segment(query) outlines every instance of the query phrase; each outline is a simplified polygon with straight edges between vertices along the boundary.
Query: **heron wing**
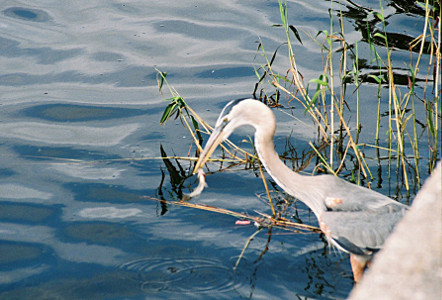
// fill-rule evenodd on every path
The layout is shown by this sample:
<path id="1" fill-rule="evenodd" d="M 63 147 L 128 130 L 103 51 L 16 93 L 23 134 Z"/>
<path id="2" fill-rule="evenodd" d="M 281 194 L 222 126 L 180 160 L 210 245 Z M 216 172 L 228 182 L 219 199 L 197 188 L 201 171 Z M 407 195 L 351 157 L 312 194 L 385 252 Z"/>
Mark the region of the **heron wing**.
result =
<path id="1" fill-rule="evenodd" d="M 324 224 L 327 228 L 326 234 L 332 241 L 336 245 L 342 250 L 359 255 L 370 255 L 380 249 L 398 221 L 402 218 L 406 211 L 406 207 L 392 211 L 387 211 L 382 209 L 369 211 L 328 211 L 321 213 L 320 222 Z"/>
<path id="2" fill-rule="evenodd" d="M 353 184 L 333 176 L 327 176 L 328 187 L 324 195 L 324 203 L 327 211 L 322 212 L 320 218 L 320 222 L 326 226 L 327 230 L 326 234 L 333 242 L 337 246 L 343 250 L 358 255 L 370 255 L 381 248 L 386 239 L 392 231 L 395 225 L 404 215 L 408 207 L 390 198 L 372 190 Z"/>

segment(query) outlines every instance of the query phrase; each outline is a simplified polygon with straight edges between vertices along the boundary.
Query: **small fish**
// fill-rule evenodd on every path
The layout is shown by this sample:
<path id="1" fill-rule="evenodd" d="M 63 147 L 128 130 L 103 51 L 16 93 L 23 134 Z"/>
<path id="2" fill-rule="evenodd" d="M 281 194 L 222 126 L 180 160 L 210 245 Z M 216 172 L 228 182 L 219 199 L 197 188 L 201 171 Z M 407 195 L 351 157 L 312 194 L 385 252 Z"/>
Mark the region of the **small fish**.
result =
<path id="1" fill-rule="evenodd" d="M 204 189 L 204 188 L 208 186 L 205 180 L 205 174 L 202 168 L 200 170 L 199 168 L 197 175 L 199 180 L 199 184 L 198 185 L 192 192 L 188 194 L 184 194 L 183 199 L 181 200 L 185 201 L 189 200 L 200 195 Z"/>

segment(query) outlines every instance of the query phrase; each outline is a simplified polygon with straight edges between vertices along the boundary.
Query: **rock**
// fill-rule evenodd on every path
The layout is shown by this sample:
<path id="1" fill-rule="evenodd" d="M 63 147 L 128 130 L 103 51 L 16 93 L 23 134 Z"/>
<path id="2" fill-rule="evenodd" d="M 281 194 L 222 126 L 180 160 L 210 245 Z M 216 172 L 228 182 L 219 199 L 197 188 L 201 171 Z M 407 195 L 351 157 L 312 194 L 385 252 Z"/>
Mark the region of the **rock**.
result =
<path id="1" fill-rule="evenodd" d="M 359 299 L 442 299 L 441 293 L 442 289 L 442 230 L 441 163 L 440 161 L 435 169 L 415 198 L 409 211 L 399 223 L 385 244 L 383 249 L 376 255 L 371 266 L 362 279 L 355 287 L 349 296 L 350 300 Z"/>

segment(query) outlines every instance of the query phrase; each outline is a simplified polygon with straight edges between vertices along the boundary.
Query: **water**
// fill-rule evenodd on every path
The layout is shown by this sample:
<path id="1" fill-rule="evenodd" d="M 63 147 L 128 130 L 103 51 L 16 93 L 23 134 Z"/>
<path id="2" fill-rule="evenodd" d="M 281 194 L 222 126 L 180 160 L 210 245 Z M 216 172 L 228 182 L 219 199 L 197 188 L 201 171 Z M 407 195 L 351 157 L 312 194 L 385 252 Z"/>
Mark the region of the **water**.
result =
<path id="1" fill-rule="evenodd" d="M 155 68 L 168 72 L 169 81 L 194 109 L 212 125 L 226 100 L 251 96 L 257 78 L 252 68 L 260 62 L 255 59 L 259 39 L 270 54 L 284 41 L 283 31 L 270 25 L 280 23 L 278 4 L 274 1 L 120 1 L 36 1 L 26 2 L 5 0 L 0 11 L 0 179 L 0 299 L 75 299 L 250 298 L 258 299 L 281 298 L 345 298 L 353 286 L 352 276 L 347 256 L 330 249 L 322 236 L 314 233 L 296 234 L 274 231 L 270 237 L 266 229 L 254 238 L 236 270 L 232 269 L 247 240 L 257 230 L 252 226 L 236 226 L 234 218 L 221 214 L 159 203 L 141 196 L 161 196 L 168 200 L 177 200 L 179 193 L 188 192 L 196 178 L 189 178 L 181 185 L 176 182 L 161 160 L 149 158 L 160 157 L 160 144 L 166 153 L 186 156 L 192 139 L 177 120 L 160 127 L 159 121 L 166 104 L 158 91 Z M 270 212 L 268 205 L 254 194 L 265 191 L 257 174 L 251 170 L 220 173 L 207 177 L 210 186 L 197 201 L 240 212 Z M 328 28 L 330 2 L 289 2 L 289 12 L 298 29 L 313 33 Z M 299 109 L 299 123 L 279 112 L 277 151 L 284 152 L 287 135 L 298 151 L 309 149 L 308 142 L 315 138 L 315 129 Z M 306 79 L 316 78 L 322 68 L 320 48 L 304 35 L 303 44 L 295 46 L 299 66 Z M 399 26 L 407 25 L 407 32 L 413 36 L 419 35 L 423 21 L 412 16 L 393 14 L 391 21 Z M 316 220 L 305 206 L 298 204 L 297 216 L 305 223 L 316 225 Z M 345 23 L 348 40 L 355 41 L 361 38 L 354 30 L 358 21 L 348 18 Z M 283 55 L 274 62 L 282 71 L 287 65 Z M 238 131 L 233 139 L 240 142 L 250 130 Z M 377 190 L 393 196 L 392 188 L 385 184 Z M 408 57 L 409 53 L 399 52 L 396 59 Z M 366 5 L 377 8 L 377 1 L 367 1 Z M 181 161 L 182 167 L 187 170 L 191 164 Z M 386 11 L 394 11 L 393 6 L 387 6 Z M 368 106 L 376 105 L 374 99 Z"/>

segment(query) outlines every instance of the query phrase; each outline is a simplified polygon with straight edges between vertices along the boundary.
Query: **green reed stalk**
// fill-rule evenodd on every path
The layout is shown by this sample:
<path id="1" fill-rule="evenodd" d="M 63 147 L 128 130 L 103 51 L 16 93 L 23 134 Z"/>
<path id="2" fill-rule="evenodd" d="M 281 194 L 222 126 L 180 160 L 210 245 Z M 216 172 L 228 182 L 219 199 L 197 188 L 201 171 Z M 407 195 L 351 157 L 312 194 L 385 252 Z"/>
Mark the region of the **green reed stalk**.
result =
<path id="1" fill-rule="evenodd" d="M 331 34 L 327 37 L 328 47 L 328 54 L 327 56 L 329 65 L 330 83 L 330 126 L 331 130 L 330 135 L 330 147 L 329 156 L 330 166 L 333 170 L 333 164 L 334 144 L 335 140 L 334 113 L 335 115 L 334 108 L 335 100 L 334 85 L 333 62 L 333 40 L 332 36 L 334 31 L 333 30 L 333 17 L 331 13 L 332 11 L 332 7 L 329 9 L 330 27 L 329 33 Z M 332 6 L 332 2 L 330 2 Z"/>
<path id="2" fill-rule="evenodd" d="M 346 79 L 348 75 L 347 68 L 347 57 L 348 45 L 345 40 L 344 25 L 342 14 L 342 11 L 340 14 L 339 20 L 341 35 L 341 39 L 342 49 L 343 49 L 340 62 L 341 62 L 339 70 L 339 77 L 341 82 L 340 87 L 340 94 L 339 105 L 340 103 L 339 109 L 342 115 L 343 114 L 344 108 L 346 89 Z M 341 167 L 342 165 L 342 161 L 345 156 L 346 150 L 342 156 L 343 150 L 343 138 L 344 140 L 343 133 L 344 129 L 342 123 L 340 123 L 339 131 L 338 146 L 338 151 L 341 155 L 340 160 L 341 158 Z"/>
<path id="3" fill-rule="evenodd" d="M 434 115 L 433 120 L 435 120 L 434 125 L 434 135 L 430 165 L 431 171 L 435 167 L 437 160 L 438 147 L 438 143 L 440 142 L 438 137 L 440 121 L 438 114 L 440 114 L 440 107 L 439 107 L 441 100 L 441 95 L 439 89 L 440 89 L 441 73 L 440 75 L 441 67 L 441 61 L 442 51 L 441 47 L 442 33 L 441 34 L 442 28 L 441 22 L 442 20 L 442 14 L 441 1 L 439 1 L 439 13 L 438 20 L 439 18 L 438 27 L 438 33 L 436 53 L 436 67 L 434 89 L 435 98 L 434 103 Z"/>
<path id="4" fill-rule="evenodd" d="M 356 41 L 355 46 L 355 58 L 354 62 L 353 67 L 354 82 L 356 87 L 356 132 L 355 143 L 358 144 L 359 142 L 360 127 L 359 112 L 359 88 L 360 84 L 359 79 L 359 61 L 358 44 Z M 358 178 L 358 184 L 360 181 L 360 169 L 359 167 Z"/>
<path id="5" fill-rule="evenodd" d="M 382 0 L 380 0 L 380 6 L 381 14 L 376 14 L 382 21 L 384 32 L 384 34 L 376 33 L 375 36 L 378 36 L 384 39 L 387 53 L 387 61 L 386 65 L 388 73 L 389 89 L 389 148 L 391 148 L 391 136 L 393 131 L 392 124 L 393 119 L 396 126 L 396 132 L 397 148 L 398 156 L 396 162 L 396 168 L 398 172 L 402 168 L 405 186 L 408 192 L 409 187 L 406 169 L 405 155 L 404 144 L 404 126 L 403 113 L 401 108 L 401 104 L 397 95 L 396 90 L 396 86 L 394 82 L 393 65 L 391 57 L 392 49 L 389 48 L 387 34 L 386 26 L 384 16 L 382 4 Z M 394 116 L 393 116 L 391 107 L 393 104 L 393 110 Z M 389 157 L 391 157 L 391 151 L 389 151 Z"/>
<path id="6" fill-rule="evenodd" d="M 414 165 L 416 180 L 418 184 L 420 183 L 419 164 L 419 149 L 418 138 L 416 122 L 415 99 L 414 95 L 415 79 L 415 74 L 413 70 L 414 69 L 410 67 L 411 77 L 411 81 L 410 90 L 409 94 L 411 98 L 412 111 L 413 125 L 412 123 L 413 129 L 413 139 L 411 142 L 414 154 Z"/>
<path id="7" fill-rule="evenodd" d="M 359 94 L 359 88 L 360 84 L 359 79 L 359 57 L 358 46 L 358 42 L 356 42 L 355 45 L 355 58 L 353 67 L 354 75 L 354 80 L 356 88 L 356 137 L 355 142 L 358 143 L 359 141 L 360 125 L 361 127 L 359 116 L 359 99 L 360 101 Z"/>
<path id="8" fill-rule="evenodd" d="M 391 125 L 392 119 L 392 113 L 391 109 L 392 103 L 392 96 L 391 87 L 389 83 L 389 91 L 388 96 L 389 94 L 388 107 L 388 128 L 387 132 L 388 142 L 388 177 L 390 180 L 391 176 L 391 157 L 392 137 L 392 129 Z M 384 15 L 383 11 L 382 0 L 379 0 L 381 13 L 376 13 L 376 16 L 381 20 L 382 20 L 383 25 L 384 33 L 386 33 L 386 27 L 384 19 Z M 387 53 L 389 56 L 388 40 L 386 35 L 379 33 L 375 33 L 374 37 L 378 36 L 379 37 L 383 39 L 384 39 L 386 47 Z M 391 64 L 388 64 L 387 69 L 388 67 Z"/>
<path id="9" fill-rule="evenodd" d="M 328 124 L 325 120 L 323 115 L 314 104 L 314 99 L 310 98 L 308 94 L 308 90 L 305 88 L 301 78 L 296 64 L 295 57 L 291 42 L 290 35 L 290 26 L 288 22 L 287 9 L 287 5 L 286 1 L 279 0 L 280 13 L 283 26 L 286 36 L 288 47 L 288 54 L 290 62 L 290 70 L 289 70 L 293 77 L 293 83 L 301 95 L 303 100 L 298 99 L 295 93 L 292 93 L 279 84 L 278 79 L 282 77 L 277 75 L 272 76 L 273 79 L 272 84 L 277 88 L 288 94 L 302 104 L 305 109 L 313 119 L 315 123 L 318 127 L 321 135 L 325 141 L 329 140 L 329 135 L 328 137 L 327 131 L 329 128 Z"/>

